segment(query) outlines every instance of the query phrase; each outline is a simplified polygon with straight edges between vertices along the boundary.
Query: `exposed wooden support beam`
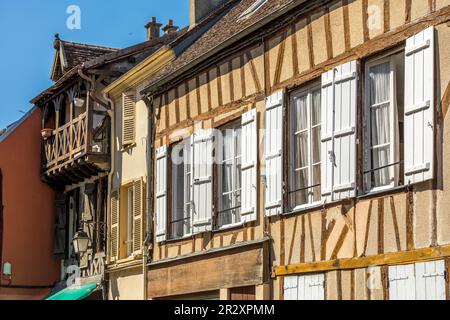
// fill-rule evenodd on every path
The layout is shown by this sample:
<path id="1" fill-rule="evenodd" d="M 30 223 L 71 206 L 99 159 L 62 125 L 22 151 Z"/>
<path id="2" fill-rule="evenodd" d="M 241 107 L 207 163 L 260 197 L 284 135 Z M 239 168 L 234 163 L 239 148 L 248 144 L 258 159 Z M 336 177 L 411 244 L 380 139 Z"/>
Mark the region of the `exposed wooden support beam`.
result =
<path id="1" fill-rule="evenodd" d="M 369 267 L 370 266 L 380 266 L 411 263 L 434 260 L 450 256 L 450 245 L 419 249 L 409 251 L 381 254 L 372 256 L 346 259 L 340 259 L 325 261 L 307 263 L 295 264 L 291 265 L 274 267 L 274 275 L 279 276 L 283 276 L 292 274 L 296 274 L 340 270 L 349 270 Z"/>

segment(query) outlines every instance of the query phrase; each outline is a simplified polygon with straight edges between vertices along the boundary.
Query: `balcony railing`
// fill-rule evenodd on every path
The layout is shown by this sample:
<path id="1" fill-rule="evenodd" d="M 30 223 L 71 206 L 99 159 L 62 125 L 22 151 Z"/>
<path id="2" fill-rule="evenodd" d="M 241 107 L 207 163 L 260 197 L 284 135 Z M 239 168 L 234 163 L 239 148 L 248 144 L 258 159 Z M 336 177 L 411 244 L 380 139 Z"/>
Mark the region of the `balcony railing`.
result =
<path id="1" fill-rule="evenodd" d="M 56 129 L 44 142 L 44 162 L 43 166 L 46 174 L 50 173 L 55 174 L 56 170 L 76 166 L 75 160 L 81 160 L 89 164 L 89 169 L 95 169 L 96 166 L 103 170 L 105 162 L 108 162 L 108 139 L 109 126 L 106 122 L 106 116 L 102 113 L 94 112 L 93 120 L 89 121 L 87 113 L 82 114 L 68 123 Z M 96 127 L 92 126 L 95 118 Z"/>
<path id="2" fill-rule="evenodd" d="M 73 159 L 87 152 L 87 120 L 86 113 L 84 113 L 70 123 L 68 123 L 54 131 L 53 132 L 52 136 L 45 140 L 44 145 L 46 159 L 46 169 L 49 169 L 67 161 L 68 160 Z"/>

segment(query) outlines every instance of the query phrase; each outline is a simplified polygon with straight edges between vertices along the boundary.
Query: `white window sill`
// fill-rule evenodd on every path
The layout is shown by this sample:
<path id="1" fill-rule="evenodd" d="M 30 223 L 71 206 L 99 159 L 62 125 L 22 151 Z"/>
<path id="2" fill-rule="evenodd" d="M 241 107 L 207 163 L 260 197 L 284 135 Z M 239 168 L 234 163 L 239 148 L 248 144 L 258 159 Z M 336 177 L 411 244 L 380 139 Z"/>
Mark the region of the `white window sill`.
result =
<path id="1" fill-rule="evenodd" d="M 191 233 L 186 235 L 185 235 L 181 237 L 174 238 L 170 238 L 166 241 L 167 243 L 181 241 L 188 239 L 193 237 L 193 234 Z"/>
<path id="2" fill-rule="evenodd" d="M 393 193 L 408 189 L 408 186 L 402 185 L 400 186 L 388 186 L 375 188 L 369 191 L 367 191 L 357 197 L 359 199 L 361 199 L 368 198 L 387 193 Z"/>
<path id="3" fill-rule="evenodd" d="M 214 229 L 215 232 L 227 230 L 232 229 L 238 228 L 243 226 L 245 224 L 242 222 L 237 222 L 239 223 L 230 224 L 219 227 Z"/>
<path id="4" fill-rule="evenodd" d="M 295 207 L 286 212 L 283 213 L 283 215 L 286 215 L 298 213 L 304 211 L 308 211 L 316 209 L 323 208 L 323 207 L 325 203 L 322 201 L 318 202 L 312 203 L 311 204 L 307 204 Z"/>

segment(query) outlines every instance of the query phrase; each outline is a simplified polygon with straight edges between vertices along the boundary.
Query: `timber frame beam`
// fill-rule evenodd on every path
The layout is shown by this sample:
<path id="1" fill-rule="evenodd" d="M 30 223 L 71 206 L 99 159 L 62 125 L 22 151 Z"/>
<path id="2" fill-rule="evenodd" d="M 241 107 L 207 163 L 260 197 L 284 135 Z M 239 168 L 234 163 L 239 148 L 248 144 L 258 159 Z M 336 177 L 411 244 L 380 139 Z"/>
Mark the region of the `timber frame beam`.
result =
<path id="1" fill-rule="evenodd" d="M 365 257 L 342 259 L 289 265 L 274 267 L 272 276 L 283 276 L 297 274 L 332 271 L 337 270 L 348 270 L 379 266 L 405 264 L 434 260 L 450 256 L 450 245 L 444 245 L 446 246 L 432 247 L 401 252 L 389 253 Z"/>

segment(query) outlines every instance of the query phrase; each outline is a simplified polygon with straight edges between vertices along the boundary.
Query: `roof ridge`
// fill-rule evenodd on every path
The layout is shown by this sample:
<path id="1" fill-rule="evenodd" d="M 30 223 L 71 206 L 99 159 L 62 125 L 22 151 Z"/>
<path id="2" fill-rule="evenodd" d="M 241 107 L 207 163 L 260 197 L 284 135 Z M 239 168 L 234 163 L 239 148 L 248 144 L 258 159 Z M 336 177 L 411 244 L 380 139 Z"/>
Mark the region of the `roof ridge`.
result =
<path id="1" fill-rule="evenodd" d="M 96 45 L 92 44 L 75 42 L 72 41 L 60 40 L 63 45 L 67 44 L 77 46 L 95 49 L 100 49 L 105 50 L 116 51 L 122 49 L 120 48 L 116 48 L 105 46 Z"/>

